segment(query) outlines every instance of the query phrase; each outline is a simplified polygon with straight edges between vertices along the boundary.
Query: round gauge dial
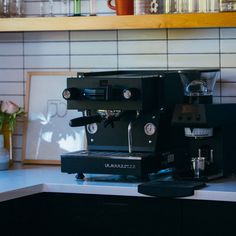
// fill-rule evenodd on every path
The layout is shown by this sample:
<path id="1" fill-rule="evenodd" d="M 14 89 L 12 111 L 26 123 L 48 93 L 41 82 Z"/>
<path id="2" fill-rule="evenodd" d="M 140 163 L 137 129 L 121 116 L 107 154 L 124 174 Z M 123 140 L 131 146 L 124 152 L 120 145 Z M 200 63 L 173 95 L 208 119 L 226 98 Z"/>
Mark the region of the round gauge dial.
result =
<path id="1" fill-rule="evenodd" d="M 123 92 L 123 97 L 126 99 L 130 99 L 132 96 L 132 94 L 130 90 L 126 89 L 124 89 Z"/>
<path id="2" fill-rule="evenodd" d="M 150 136 L 155 134 L 156 130 L 156 126 L 152 123 L 147 123 L 144 127 L 144 131 L 146 135 Z"/>
<path id="3" fill-rule="evenodd" d="M 95 123 L 91 123 L 93 124 L 88 124 L 87 126 L 87 130 L 89 134 L 95 134 L 96 133 L 98 129 L 98 125 Z"/>

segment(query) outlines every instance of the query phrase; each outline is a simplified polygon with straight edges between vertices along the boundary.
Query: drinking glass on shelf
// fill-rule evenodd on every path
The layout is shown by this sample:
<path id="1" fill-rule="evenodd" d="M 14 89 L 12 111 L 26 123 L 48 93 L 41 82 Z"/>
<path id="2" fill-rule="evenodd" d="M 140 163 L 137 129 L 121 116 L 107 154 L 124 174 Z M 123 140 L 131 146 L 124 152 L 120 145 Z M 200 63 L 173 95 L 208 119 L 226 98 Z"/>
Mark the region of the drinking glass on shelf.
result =
<path id="1" fill-rule="evenodd" d="M 236 11 L 236 0 L 220 0 L 220 11 Z"/>
<path id="2" fill-rule="evenodd" d="M 188 0 L 188 10 L 189 8 L 188 12 L 191 13 L 195 13 L 199 12 L 199 2 L 203 0 Z"/>
<path id="3" fill-rule="evenodd" d="M 198 2 L 198 10 L 199 14 L 201 11 L 202 13 L 207 11 L 207 1 L 206 0 L 202 1 L 202 0 Z"/>
<path id="4" fill-rule="evenodd" d="M 0 17 L 10 17 L 10 0 L 0 0 Z"/>
<path id="5" fill-rule="evenodd" d="M 180 11 L 182 13 L 188 13 L 189 11 L 189 1 L 187 0 L 182 0 L 182 5 Z"/>
<path id="6" fill-rule="evenodd" d="M 146 7 L 147 1 L 145 0 L 146 1 L 142 0 L 135 0 L 134 5 L 134 14 L 137 15 L 141 15 L 146 14 Z"/>
<path id="7" fill-rule="evenodd" d="M 61 0 L 60 5 L 61 10 L 60 11 L 60 15 L 65 16 L 69 16 L 70 14 L 70 0 Z"/>
<path id="8" fill-rule="evenodd" d="M 53 0 L 49 0 L 45 1 L 41 1 L 40 4 L 40 16 L 50 16 L 50 17 L 54 16 L 53 7 L 54 7 L 53 4 L 54 4 Z"/>
<path id="9" fill-rule="evenodd" d="M 23 17 L 24 15 L 25 8 L 25 4 L 24 0 L 12 0 L 10 4 L 10 17 Z"/>
<path id="10" fill-rule="evenodd" d="M 166 0 L 165 3 L 166 1 L 165 6 L 165 13 L 181 13 L 182 11 L 182 0 Z"/>
<path id="11" fill-rule="evenodd" d="M 89 0 L 89 15 L 92 16 L 96 16 L 96 0 Z"/>
<path id="12" fill-rule="evenodd" d="M 74 16 L 81 16 L 81 0 L 74 0 Z"/>
<path id="13" fill-rule="evenodd" d="M 219 12 L 219 0 L 207 0 L 207 7 L 206 11 L 209 12 Z"/>

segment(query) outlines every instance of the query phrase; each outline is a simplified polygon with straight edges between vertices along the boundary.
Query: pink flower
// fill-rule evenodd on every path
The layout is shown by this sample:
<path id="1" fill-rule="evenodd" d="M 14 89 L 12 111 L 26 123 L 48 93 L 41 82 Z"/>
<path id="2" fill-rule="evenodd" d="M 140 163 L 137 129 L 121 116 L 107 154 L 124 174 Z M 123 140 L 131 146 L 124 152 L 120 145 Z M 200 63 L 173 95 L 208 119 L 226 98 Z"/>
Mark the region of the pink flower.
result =
<path id="1" fill-rule="evenodd" d="M 13 114 L 19 110 L 19 106 L 14 103 L 11 101 L 2 101 L 1 106 L 1 111 L 10 115 Z"/>

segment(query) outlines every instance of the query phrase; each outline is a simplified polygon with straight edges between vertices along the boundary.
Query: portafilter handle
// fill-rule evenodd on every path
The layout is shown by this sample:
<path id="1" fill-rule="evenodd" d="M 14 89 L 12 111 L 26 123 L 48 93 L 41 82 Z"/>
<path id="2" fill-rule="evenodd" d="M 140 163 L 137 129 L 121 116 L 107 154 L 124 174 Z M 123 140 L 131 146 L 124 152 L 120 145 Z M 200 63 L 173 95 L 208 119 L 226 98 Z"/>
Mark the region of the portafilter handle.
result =
<path id="1" fill-rule="evenodd" d="M 103 117 L 99 115 L 95 115 L 93 116 L 88 116 L 80 117 L 70 120 L 69 125 L 72 127 L 77 127 L 84 126 L 89 124 L 101 122 L 103 119 Z"/>

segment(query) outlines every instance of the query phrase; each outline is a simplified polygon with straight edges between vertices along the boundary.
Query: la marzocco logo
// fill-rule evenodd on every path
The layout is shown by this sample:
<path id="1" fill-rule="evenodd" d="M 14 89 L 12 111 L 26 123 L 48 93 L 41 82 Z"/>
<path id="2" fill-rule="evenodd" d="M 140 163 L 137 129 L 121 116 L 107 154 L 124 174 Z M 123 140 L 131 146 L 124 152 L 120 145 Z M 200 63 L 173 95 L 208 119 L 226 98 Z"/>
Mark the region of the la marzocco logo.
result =
<path id="1" fill-rule="evenodd" d="M 136 167 L 136 165 L 132 164 L 107 164 L 109 163 L 105 164 L 105 168 L 121 169 L 135 169 Z"/>

